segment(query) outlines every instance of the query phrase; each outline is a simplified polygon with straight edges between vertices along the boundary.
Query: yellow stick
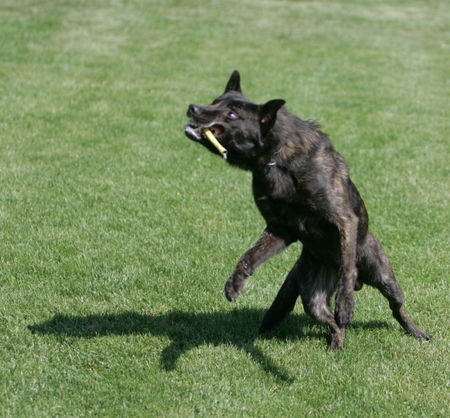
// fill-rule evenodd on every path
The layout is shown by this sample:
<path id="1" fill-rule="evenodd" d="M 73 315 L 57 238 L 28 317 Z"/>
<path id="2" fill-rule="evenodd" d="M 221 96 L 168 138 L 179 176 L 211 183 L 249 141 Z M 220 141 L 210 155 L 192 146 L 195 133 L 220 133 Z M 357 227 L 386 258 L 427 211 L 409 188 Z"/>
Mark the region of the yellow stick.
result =
<path id="1" fill-rule="evenodd" d="M 227 149 L 222 146 L 209 129 L 205 129 L 204 132 L 204 133 L 207 138 L 215 147 L 222 155 L 223 159 L 227 159 Z"/>

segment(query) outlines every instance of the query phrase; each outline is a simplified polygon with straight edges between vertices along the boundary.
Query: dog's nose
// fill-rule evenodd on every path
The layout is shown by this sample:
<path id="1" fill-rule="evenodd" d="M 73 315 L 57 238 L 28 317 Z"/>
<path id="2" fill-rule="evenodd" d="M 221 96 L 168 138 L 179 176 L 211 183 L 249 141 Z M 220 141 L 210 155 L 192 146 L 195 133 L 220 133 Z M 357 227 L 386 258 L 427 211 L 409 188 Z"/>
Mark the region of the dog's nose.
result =
<path id="1" fill-rule="evenodd" d="M 192 104 L 190 104 L 188 108 L 188 113 L 192 115 L 194 115 L 198 113 L 199 113 L 199 106 Z"/>

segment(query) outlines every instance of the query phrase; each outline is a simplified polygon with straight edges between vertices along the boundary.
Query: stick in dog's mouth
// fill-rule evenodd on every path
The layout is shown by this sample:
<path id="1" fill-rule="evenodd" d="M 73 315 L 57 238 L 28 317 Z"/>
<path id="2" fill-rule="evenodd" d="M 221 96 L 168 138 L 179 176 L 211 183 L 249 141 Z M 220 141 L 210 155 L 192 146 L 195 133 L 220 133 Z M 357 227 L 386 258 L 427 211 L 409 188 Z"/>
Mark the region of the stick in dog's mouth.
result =
<path id="1" fill-rule="evenodd" d="M 202 131 L 205 136 L 211 143 L 220 153 L 224 159 L 227 159 L 227 149 L 223 147 L 213 134 L 210 129 L 207 128 Z"/>

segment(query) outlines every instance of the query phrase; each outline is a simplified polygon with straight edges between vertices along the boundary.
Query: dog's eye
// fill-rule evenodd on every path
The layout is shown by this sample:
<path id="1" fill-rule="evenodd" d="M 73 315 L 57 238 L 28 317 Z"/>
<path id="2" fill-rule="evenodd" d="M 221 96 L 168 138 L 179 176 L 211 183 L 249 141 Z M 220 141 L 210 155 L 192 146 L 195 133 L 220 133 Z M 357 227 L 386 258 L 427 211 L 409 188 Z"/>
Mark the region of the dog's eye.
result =
<path id="1" fill-rule="evenodd" d="M 238 119 L 239 117 L 239 115 L 233 111 L 229 111 L 231 112 L 228 112 L 227 117 L 231 119 Z"/>

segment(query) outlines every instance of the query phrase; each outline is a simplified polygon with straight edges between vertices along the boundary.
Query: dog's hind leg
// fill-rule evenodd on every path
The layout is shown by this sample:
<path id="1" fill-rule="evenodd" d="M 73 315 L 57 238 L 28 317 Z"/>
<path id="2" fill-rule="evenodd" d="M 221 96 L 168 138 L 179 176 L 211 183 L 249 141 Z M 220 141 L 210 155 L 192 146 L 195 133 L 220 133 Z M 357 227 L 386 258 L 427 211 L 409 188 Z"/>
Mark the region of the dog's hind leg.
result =
<path id="1" fill-rule="evenodd" d="M 338 272 L 336 268 L 332 266 L 322 264 L 304 251 L 303 256 L 303 262 L 304 274 L 298 277 L 298 282 L 299 290 L 305 312 L 318 321 L 328 325 L 331 331 L 331 337 L 329 347 L 330 350 L 343 349 L 345 331 L 345 327 L 337 324 L 336 320 L 331 308 L 330 301 L 338 282 Z"/>
<path id="2" fill-rule="evenodd" d="M 357 279 L 355 282 L 354 289 L 356 291 L 357 291 L 361 290 L 363 286 L 363 282 Z"/>
<path id="3" fill-rule="evenodd" d="M 298 282 L 298 276 L 300 269 L 300 263 L 297 262 L 286 278 L 269 310 L 266 313 L 262 321 L 259 331 L 261 333 L 268 331 L 280 323 L 293 309 L 299 295 Z"/>
<path id="4" fill-rule="evenodd" d="M 338 274 L 339 279 L 336 296 L 335 319 L 338 325 L 343 328 L 350 322 L 353 314 L 355 304 L 354 291 L 358 286 L 356 282 L 358 273 L 357 274 L 356 262 L 357 236 L 358 218 L 355 216 L 343 217 L 338 222 L 340 234 L 340 254 L 341 252 L 340 268 Z"/>
<path id="5" fill-rule="evenodd" d="M 330 300 L 336 286 L 337 278 L 337 271 L 332 267 L 327 267 L 322 265 L 318 262 L 304 249 L 302 254 L 292 270 L 287 277 L 270 308 L 267 312 L 263 319 L 260 330 L 261 332 L 266 331 L 274 327 L 286 317 L 293 308 L 298 297 L 300 295 L 306 313 L 320 322 L 328 325 L 331 330 L 331 336 L 330 349 L 342 349 L 344 340 L 344 328 L 337 325 L 330 306 Z"/>
<path id="6" fill-rule="evenodd" d="M 430 337 L 412 322 L 402 306 L 404 302 L 404 295 L 401 287 L 396 279 L 388 259 L 380 243 L 373 235 L 369 233 L 358 264 L 359 268 L 359 279 L 364 282 L 376 288 L 387 298 L 394 317 L 406 331 L 414 337 L 428 340 Z"/>

